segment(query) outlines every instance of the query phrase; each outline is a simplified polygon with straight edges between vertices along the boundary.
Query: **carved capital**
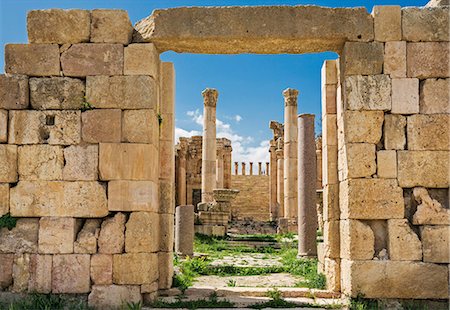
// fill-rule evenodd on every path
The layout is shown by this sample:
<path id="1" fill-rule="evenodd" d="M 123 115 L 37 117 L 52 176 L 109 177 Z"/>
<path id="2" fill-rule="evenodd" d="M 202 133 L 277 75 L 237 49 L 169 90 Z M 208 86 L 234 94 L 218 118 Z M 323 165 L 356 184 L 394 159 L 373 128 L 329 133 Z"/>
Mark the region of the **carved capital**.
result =
<path id="1" fill-rule="evenodd" d="M 202 95 L 204 99 L 204 105 L 207 106 L 212 107 L 216 107 L 218 95 L 218 91 L 216 89 L 206 88 L 202 93 Z"/>
<path id="2" fill-rule="evenodd" d="M 284 100 L 285 102 L 285 106 L 297 106 L 297 100 L 299 92 L 298 90 L 290 88 L 288 88 L 283 91 Z"/>

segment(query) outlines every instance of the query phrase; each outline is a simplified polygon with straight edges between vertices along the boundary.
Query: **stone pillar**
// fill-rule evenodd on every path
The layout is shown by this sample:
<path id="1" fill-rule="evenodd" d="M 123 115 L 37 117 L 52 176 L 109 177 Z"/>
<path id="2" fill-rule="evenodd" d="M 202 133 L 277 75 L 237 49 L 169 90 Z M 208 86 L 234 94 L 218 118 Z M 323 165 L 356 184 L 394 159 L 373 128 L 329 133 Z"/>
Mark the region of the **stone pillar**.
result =
<path id="1" fill-rule="evenodd" d="M 302 114 L 298 116 L 298 207 L 298 256 L 317 256 L 316 233 L 317 229 L 316 196 L 316 182 L 317 178 L 315 137 L 314 126 L 314 114 Z"/>
<path id="2" fill-rule="evenodd" d="M 253 175 L 253 162 L 248 163 L 250 164 L 250 168 L 249 175 Z"/>
<path id="3" fill-rule="evenodd" d="M 262 175 L 262 162 L 258 162 L 258 175 Z"/>
<path id="4" fill-rule="evenodd" d="M 242 165 L 242 169 L 241 173 L 242 175 L 246 175 L 246 164 L 247 163 L 243 162 L 240 164 Z"/>
<path id="5" fill-rule="evenodd" d="M 214 187 L 220 189 L 224 188 L 224 154 L 223 150 L 219 150 L 217 151 L 216 166 L 216 187 Z"/>
<path id="6" fill-rule="evenodd" d="M 184 148 L 182 143 L 180 141 L 180 146 L 181 146 L 180 150 L 178 152 L 178 160 L 179 164 L 178 167 L 178 173 L 177 180 L 178 178 L 177 188 L 178 204 L 181 205 L 185 205 L 186 203 L 186 160 L 187 150 Z"/>
<path id="7" fill-rule="evenodd" d="M 298 90 L 287 88 L 283 93 L 285 105 L 284 126 L 284 210 L 285 208 L 284 216 L 289 219 L 294 219 L 298 216 L 297 185 L 297 151 L 298 153 L 297 144 L 298 129 L 297 110 L 297 104 Z"/>
<path id="8" fill-rule="evenodd" d="M 278 217 L 278 210 L 279 205 L 277 203 L 277 168 L 276 145 L 276 141 L 271 140 L 269 152 L 270 152 L 270 170 L 269 187 L 270 199 L 269 197 L 270 205 L 271 219 L 275 221 Z M 266 174 L 269 174 L 269 170 L 266 168 Z"/>
<path id="9" fill-rule="evenodd" d="M 207 88 L 202 93 L 204 100 L 204 112 L 203 116 L 204 120 L 203 129 L 202 152 L 202 202 L 213 202 L 213 190 L 216 183 L 216 107 L 218 95 L 217 90 Z"/>
<path id="10" fill-rule="evenodd" d="M 269 162 L 266 162 L 266 175 L 267 175 L 271 174 L 269 173 L 270 165 L 269 167 Z"/>
<path id="11" fill-rule="evenodd" d="M 223 156 L 224 182 L 223 186 L 226 190 L 231 188 L 231 171 L 232 149 L 231 145 L 225 147 L 224 158 Z"/>
<path id="12" fill-rule="evenodd" d="M 194 229 L 194 205 L 181 205 L 176 207 L 175 218 L 175 252 L 183 257 L 188 256 L 193 257 Z"/>
<path id="13" fill-rule="evenodd" d="M 239 163 L 238 162 L 234 162 L 235 175 L 238 175 L 238 169 Z"/>
<path id="14" fill-rule="evenodd" d="M 282 148 L 277 148 L 276 152 L 277 164 L 277 195 L 276 195 L 278 211 L 277 217 L 279 218 L 284 217 L 284 163 L 284 153 Z"/>

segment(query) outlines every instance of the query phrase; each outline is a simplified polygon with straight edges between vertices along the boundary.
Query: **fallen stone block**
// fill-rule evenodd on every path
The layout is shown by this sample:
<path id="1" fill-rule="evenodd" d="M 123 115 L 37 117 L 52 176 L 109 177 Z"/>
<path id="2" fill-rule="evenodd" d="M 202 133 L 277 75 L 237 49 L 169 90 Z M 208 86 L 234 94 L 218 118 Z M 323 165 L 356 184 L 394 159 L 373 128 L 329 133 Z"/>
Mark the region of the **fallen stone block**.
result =
<path id="1" fill-rule="evenodd" d="M 122 253 L 124 249 L 125 241 L 125 226 L 126 218 L 123 213 L 115 213 L 114 217 L 105 219 L 102 224 L 98 239 L 98 253 L 109 254 L 113 254 Z"/>
<path id="2" fill-rule="evenodd" d="M 87 219 L 84 224 L 83 228 L 81 230 L 78 234 L 73 246 L 74 250 L 74 253 L 85 254 L 95 254 L 97 251 L 97 241 L 99 234 L 100 230 L 101 220 L 99 219 Z"/>

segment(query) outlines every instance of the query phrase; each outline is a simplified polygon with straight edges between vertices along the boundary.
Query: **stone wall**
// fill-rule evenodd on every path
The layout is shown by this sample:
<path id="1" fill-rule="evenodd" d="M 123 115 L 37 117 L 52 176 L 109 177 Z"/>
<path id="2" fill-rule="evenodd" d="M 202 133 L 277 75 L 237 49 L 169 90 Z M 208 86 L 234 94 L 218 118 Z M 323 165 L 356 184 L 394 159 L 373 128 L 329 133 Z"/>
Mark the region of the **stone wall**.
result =
<path id="1" fill-rule="evenodd" d="M 0 290 L 20 292 L 89 294 L 90 306 L 121 305 L 122 300 L 139 301 L 144 296 L 151 297 L 157 290 L 171 287 L 173 238 L 173 163 L 166 158 L 173 158 L 174 113 L 173 108 L 173 66 L 169 63 L 161 63 L 154 44 L 131 44 L 133 28 L 125 11 L 99 10 L 45 10 L 28 13 L 28 44 L 8 44 L 5 48 L 5 74 L 0 76 L 0 215 L 8 214 L 19 219 L 14 229 L 0 229 Z M 168 155 L 159 163 L 159 151 Z"/>
<path id="2" fill-rule="evenodd" d="M 232 175 L 231 178 L 232 189 L 236 189 L 240 191 L 232 203 L 232 219 L 242 220 L 251 218 L 255 221 L 270 221 L 269 188 L 269 176 L 265 175 Z"/>

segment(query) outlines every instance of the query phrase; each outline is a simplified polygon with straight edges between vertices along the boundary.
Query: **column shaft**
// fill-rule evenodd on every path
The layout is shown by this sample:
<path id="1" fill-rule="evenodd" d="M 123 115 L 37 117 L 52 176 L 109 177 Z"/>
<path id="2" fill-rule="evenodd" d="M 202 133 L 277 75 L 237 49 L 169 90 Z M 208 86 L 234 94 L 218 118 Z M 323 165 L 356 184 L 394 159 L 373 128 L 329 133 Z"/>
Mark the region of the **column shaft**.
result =
<path id="1" fill-rule="evenodd" d="M 220 189 L 224 188 L 224 156 L 223 152 L 219 151 L 217 155 L 216 164 L 216 169 L 217 173 L 216 178 L 216 187 L 214 187 Z"/>
<path id="2" fill-rule="evenodd" d="M 181 205 L 185 205 L 186 203 L 186 154 L 181 151 L 180 150 L 178 160 L 179 158 L 178 175 L 178 186 L 177 190 L 178 194 L 178 204 Z"/>
<path id="3" fill-rule="evenodd" d="M 175 212 L 175 252 L 183 256 L 188 256 L 193 257 L 194 229 L 194 205 L 183 205 L 181 206 L 177 206 Z"/>
<path id="4" fill-rule="evenodd" d="M 285 217 L 284 208 L 284 159 L 283 150 L 279 148 L 276 152 L 277 156 L 277 199 L 278 213 L 278 217 Z"/>
<path id="5" fill-rule="evenodd" d="M 270 174 L 268 169 L 266 169 L 266 174 L 269 174 L 270 200 L 270 208 L 271 216 L 272 220 L 274 220 L 278 217 L 277 204 L 277 165 L 276 148 L 275 143 L 272 139 L 270 149 L 270 164 L 269 168 L 270 170 Z"/>

